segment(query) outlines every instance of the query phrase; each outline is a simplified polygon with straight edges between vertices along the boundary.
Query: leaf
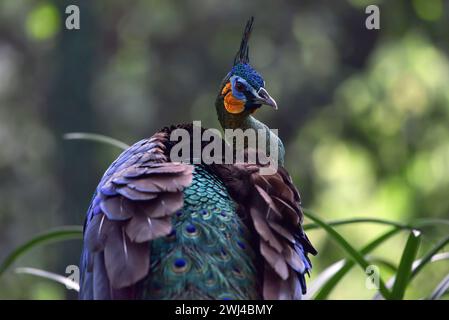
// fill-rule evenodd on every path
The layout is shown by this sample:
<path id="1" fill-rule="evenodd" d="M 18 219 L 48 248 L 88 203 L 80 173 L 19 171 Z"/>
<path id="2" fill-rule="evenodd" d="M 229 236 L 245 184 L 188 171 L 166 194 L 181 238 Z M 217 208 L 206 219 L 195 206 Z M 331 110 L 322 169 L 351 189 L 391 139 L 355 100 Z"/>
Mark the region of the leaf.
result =
<path id="1" fill-rule="evenodd" d="M 449 235 L 448 237 L 444 238 L 439 242 L 430 250 L 428 252 L 419 262 L 412 272 L 411 277 L 410 275 L 410 280 L 412 279 L 425 267 L 427 263 L 432 262 L 433 257 L 446 245 L 449 243 Z"/>
<path id="2" fill-rule="evenodd" d="M 413 230 L 410 234 L 405 247 L 403 251 L 402 255 L 392 290 L 391 294 L 390 299 L 397 300 L 402 300 L 404 296 L 406 289 L 411 278 L 412 272 L 412 265 L 416 256 L 421 240 L 421 233 L 417 230 Z"/>
<path id="3" fill-rule="evenodd" d="M 342 260 L 336 263 L 345 262 L 340 268 L 335 270 L 333 276 L 329 277 L 327 281 L 323 282 L 323 285 L 315 289 L 315 291 L 319 291 L 315 298 L 317 300 L 323 300 L 327 298 L 330 293 L 334 288 L 340 281 L 351 269 L 356 263 L 352 260 Z M 360 251 L 363 255 L 367 254 L 401 230 L 400 228 L 394 228 L 374 240 L 361 249 Z M 313 290 L 313 282 L 310 289 Z M 321 273 L 317 279 L 317 280 L 321 277 Z"/>
<path id="4" fill-rule="evenodd" d="M 444 294 L 448 292 L 449 288 L 449 273 L 437 286 L 432 293 L 427 299 L 433 300 L 437 300 L 441 298 Z"/>
<path id="5" fill-rule="evenodd" d="M 342 270 L 346 266 L 349 261 L 353 265 L 354 265 L 351 260 L 342 259 L 332 264 L 322 271 L 314 280 L 310 285 L 307 291 L 306 295 L 303 296 L 303 300 L 311 300 L 314 295 L 321 289 L 322 290 L 327 286 L 328 286 L 332 278 Z M 317 300 L 326 299 L 324 298 L 318 298 L 319 292 L 318 295 L 313 299 Z M 329 293 L 332 290 L 335 284 L 329 289 Z"/>
<path id="6" fill-rule="evenodd" d="M 22 268 L 17 268 L 16 267 L 15 272 L 19 274 L 28 274 L 48 279 L 60 283 L 64 285 L 69 289 L 72 289 L 78 292 L 80 288 L 78 283 L 68 278 L 55 273 L 35 268 L 25 267 L 20 267 Z"/>
<path id="7" fill-rule="evenodd" d="M 439 261 L 445 260 L 449 260 L 449 252 L 443 252 L 445 253 L 434 254 L 430 259 L 429 263 L 433 263 Z M 391 288 L 395 282 L 396 276 L 393 276 L 388 280 L 386 284 L 387 288 Z M 413 268 L 413 272 L 419 266 L 424 259 L 423 257 L 423 259 L 419 259 L 414 261 L 412 266 Z M 377 293 L 373 298 L 373 300 L 377 300 L 381 299 L 381 298 Z M 412 272 L 411 278 L 413 277 L 414 273 Z M 433 251 L 435 250 L 430 250 Z"/>
<path id="8" fill-rule="evenodd" d="M 388 225 L 399 228 L 404 229 L 413 229 L 414 227 L 410 225 L 402 224 L 397 222 L 386 220 L 374 218 L 353 218 L 351 219 L 345 219 L 326 222 L 327 225 L 332 226 L 337 226 L 350 224 L 361 223 L 372 223 Z M 302 225 L 304 230 L 309 230 L 316 229 L 320 227 L 320 225 L 316 223 L 310 223 Z"/>
<path id="9" fill-rule="evenodd" d="M 55 241 L 69 240 L 72 239 L 82 239 L 82 226 L 65 226 L 56 228 L 39 235 L 26 242 L 17 248 L 11 253 L 7 256 L 0 266 L 0 276 L 6 271 L 8 267 L 12 265 L 18 258 L 31 249 L 38 245 Z"/>
<path id="10" fill-rule="evenodd" d="M 304 210 L 304 214 L 310 219 L 325 230 L 344 250 L 350 257 L 352 259 L 365 271 L 369 264 L 365 259 L 362 254 L 353 247 L 337 232 L 329 225 L 307 210 Z M 384 297 L 388 298 L 390 294 L 389 290 L 386 287 L 382 279 L 379 279 L 379 289 Z"/>
<path id="11" fill-rule="evenodd" d="M 397 267 L 396 265 L 386 259 L 379 257 L 367 257 L 367 260 L 373 264 L 382 265 L 386 268 L 390 270 L 393 274 L 397 273 L 398 268 Z"/>
<path id="12" fill-rule="evenodd" d="M 58 8 L 54 4 L 50 3 L 43 2 L 35 7 L 32 11 L 30 11 L 26 19 L 26 25 L 25 25 L 27 33 L 33 40 L 46 40 L 50 39 L 56 35 L 60 31 L 61 25 L 61 19 L 60 14 Z"/>
<path id="13" fill-rule="evenodd" d="M 127 144 L 119 140 L 103 135 L 99 134 L 87 133 L 80 133 L 74 132 L 72 133 L 67 133 L 63 135 L 63 138 L 67 140 L 89 140 L 111 145 L 121 149 L 124 150 L 128 149 L 130 146 Z"/>
<path id="14" fill-rule="evenodd" d="M 374 218 L 354 218 L 350 219 L 345 219 L 326 222 L 327 226 L 336 226 L 361 223 L 372 223 L 388 225 L 395 227 L 398 230 L 392 232 L 396 232 L 402 229 L 408 229 L 412 230 L 418 228 L 441 226 L 449 226 L 449 220 L 445 219 L 419 219 L 409 224 L 405 224 L 397 222 Z M 333 269 L 333 277 L 329 274 L 326 275 L 326 279 L 320 279 L 322 282 L 320 287 L 314 290 L 321 290 L 314 299 L 326 299 L 326 298 L 337 284 L 352 267 L 355 263 L 352 261 L 346 261 L 344 265 L 337 269 Z M 410 277 L 409 281 L 429 262 L 433 259 L 434 255 L 449 242 L 449 237 L 444 239 L 438 244 L 421 260 L 415 261 L 413 265 L 414 267 Z M 304 230 L 310 230 L 322 227 L 321 225 L 316 222 L 302 225 Z M 386 288 L 391 288 L 397 277 L 392 277 L 387 284 Z M 305 209 L 305 214 L 307 217 L 309 212 Z M 393 265 L 388 267 L 393 270 Z M 312 296 L 308 294 L 309 297 Z"/>
<path id="15" fill-rule="evenodd" d="M 405 224 L 398 222 L 388 220 L 373 218 L 353 218 L 349 219 L 345 219 L 330 221 L 326 223 L 331 226 L 336 226 L 352 224 L 363 223 L 368 223 L 381 224 L 388 225 L 404 229 L 419 229 L 424 227 L 437 226 L 449 226 L 449 220 L 445 219 L 419 219 L 409 224 Z M 309 230 L 316 229 L 320 227 L 317 223 L 308 223 L 303 225 L 303 230 Z"/>
<path id="16" fill-rule="evenodd" d="M 420 228 L 430 226 L 443 226 L 448 227 L 449 225 L 449 221 L 448 219 L 430 218 L 421 218 L 423 219 L 419 219 L 413 224 L 417 227 Z"/>

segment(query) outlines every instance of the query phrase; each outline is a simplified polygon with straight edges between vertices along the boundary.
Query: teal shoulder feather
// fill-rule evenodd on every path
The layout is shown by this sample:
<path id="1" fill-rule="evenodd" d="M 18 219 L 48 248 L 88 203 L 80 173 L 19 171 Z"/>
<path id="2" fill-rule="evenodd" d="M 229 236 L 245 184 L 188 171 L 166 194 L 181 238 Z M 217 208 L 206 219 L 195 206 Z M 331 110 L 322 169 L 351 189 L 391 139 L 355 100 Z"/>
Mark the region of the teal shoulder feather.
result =
<path id="1" fill-rule="evenodd" d="M 251 243 L 251 235 L 248 229 L 236 212 L 236 205 L 227 192 L 226 188 L 217 176 L 200 165 L 195 165 L 192 184 L 184 190 L 184 206 L 172 218 L 173 230 L 170 235 L 156 240 L 151 245 L 150 270 L 148 278 L 144 282 L 143 297 L 147 299 L 255 299 L 259 298 L 257 284 L 257 271 L 254 263 L 255 255 Z"/>

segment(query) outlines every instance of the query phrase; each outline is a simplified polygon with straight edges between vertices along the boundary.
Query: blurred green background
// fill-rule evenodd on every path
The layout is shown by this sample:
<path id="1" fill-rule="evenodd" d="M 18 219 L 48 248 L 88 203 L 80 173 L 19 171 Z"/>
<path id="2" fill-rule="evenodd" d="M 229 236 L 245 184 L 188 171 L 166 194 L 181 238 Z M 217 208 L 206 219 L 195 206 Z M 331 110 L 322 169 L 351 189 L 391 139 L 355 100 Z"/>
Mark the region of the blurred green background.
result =
<path id="1" fill-rule="evenodd" d="M 278 128 L 287 150 L 287 166 L 302 194 L 304 206 L 313 210 L 326 220 L 354 217 L 374 217 L 406 222 L 419 217 L 448 218 L 449 207 L 449 1 L 433 0 L 259 1 L 255 2 L 206 0 L 200 1 L 151 0 L 145 1 L 108 1 L 17 0 L 0 3 L 0 261 L 15 247 L 35 234 L 59 225 L 82 224 L 92 193 L 104 171 L 121 150 L 92 142 L 62 140 L 63 134 L 69 132 L 95 132 L 132 143 L 169 124 L 201 119 L 205 127 L 218 127 L 214 104 L 220 81 L 230 69 L 247 17 L 256 16 L 250 55 L 254 67 L 264 76 L 268 89 L 280 106 L 277 112 L 263 108 L 255 115 L 273 128 Z M 76 293 L 48 280 L 14 273 L 12 268 L 0 279 L 0 299 L 55 299 L 76 298 Z M 37 248 L 20 259 L 14 266 L 36 267 L 64 275 L 66 265 L 78 264 L 81 241 L 70 241 Z M 331 299 L 370 299 L 375 292 L 366 288 L 363 270 L 353 269 L 330 295 Z M 312 259 L 314 266 L 312 279 L 324 268 L 342 257 L 342 251 L 321 231 L 310 231 L 309 235 L 320 254 Z M 440 262 L 415 279 L 406 297 L 418 298 L 433 288 L 449 269 L 449 262 Z M 380 233 L 385 227 L 369 225 L 353 225 L 338 229 L 358 248 Z M 375 254 L 397 264 L 407 235 L 399 235 L 378 249 Z M 81 11 L 81 30 L 65 30 L 65 7 L 70 4 L 78 4 Z M 369 4 L 379 4 L 381 17 L 381 30 L 367 30 L 365 8 Z M 432 244 L 448 229 L 436 228 L 424 233 L 423 248 Z M 388 279 L 388 270 L 382 269 L 383 279 Z"/>

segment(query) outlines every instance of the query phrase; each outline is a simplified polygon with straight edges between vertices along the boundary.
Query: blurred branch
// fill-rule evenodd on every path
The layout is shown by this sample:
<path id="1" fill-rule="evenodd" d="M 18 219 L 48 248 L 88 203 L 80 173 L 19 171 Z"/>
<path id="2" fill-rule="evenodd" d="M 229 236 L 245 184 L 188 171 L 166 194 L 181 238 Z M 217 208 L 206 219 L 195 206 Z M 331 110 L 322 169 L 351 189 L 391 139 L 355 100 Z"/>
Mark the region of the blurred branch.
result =
<path id="1" fill-rule="evenodd" d="M 99 134 L 87 133 L 79 133 L 73 132 L 75 133 L 67 133 L 63 135 L 63 138 L 67 140 L 87 140 L 94 141 L 107 144 L 114 146 L 123 150 L 129 148 L 129 145 L 119 140 L 103 135 Z"/>
<path id="2" fill-rule="evenodd" d="M 68 278 L 55 273 L 35 268 L 25 267 L 20 267 L 22 268 L 17 268 L 16 267 L 15 272 L 19 274 L 27 274 L 37 276 L 43 278 L 49 279 L 62 284 L 66 286 L 68 289 L 72 289 L 78 292 L 80 288 L 79 284 L 72 280 Z"/>
<path id="3" fill-rule="evenodd" d="M 35 247 L 35 246 L 56 241 L 78 239 L 82 239 L 82 226 L 65 226 L 56 228 L 39 235 L 26 242 L 20 246 L 16 248 L 13 252 L 8 255 L 5 260 L 1 263 L 0 268 L 0 277 L 17 259 L 28 251 Z"/>

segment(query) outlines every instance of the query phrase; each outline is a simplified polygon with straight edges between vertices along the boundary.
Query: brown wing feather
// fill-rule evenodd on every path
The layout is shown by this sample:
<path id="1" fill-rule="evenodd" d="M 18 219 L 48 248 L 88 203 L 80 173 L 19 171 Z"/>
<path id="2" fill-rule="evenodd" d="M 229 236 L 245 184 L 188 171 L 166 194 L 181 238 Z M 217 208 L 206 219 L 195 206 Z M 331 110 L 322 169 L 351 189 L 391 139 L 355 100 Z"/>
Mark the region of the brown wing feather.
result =
<path id="1" fill-rule="evenodd" d="M 267 214 L 263 216 L 273 235 L 268 239 L 259 233 L 264 240 L 260 242 L 261 253 L 270 269 L 264 276 L 264 298 L 277 297 L 277 299 L 295 299 L 300 298 L 301 292 L 305 292 L 305 286 L 304 273 L 308 273 L 308 269 L 305 265 L 309 263 L 307 253 L 316 254 L 315 250 L 306 237 L 301 226 L 303 215 L 300 205 L 300 199 L 298 191 L 294 186 L 289 175 L 282 167 L 276 174 L 269 176 L 261 176 L 258 172 L 252 173 L 250 181 L 255 187 L 255 195 L 252 200 L 251 211 L 258 210 L 260 216 L 269 209 L 276 208 L 280 214 Z M 306 248 L 298 247 L 296 239 L 308 244 Z M 281 242 L 282 249 L 279 253 L 279 246 L 272 243 Z M 278 284 L 273 286 L 273 281 Z M 257 216 L 252 213 L 252 217 Z M 299 251 L 304 249 L 304 253 Z M 306 261 L 302 261 L 303 256 Z M 302 279 L 303 288 L 300 279 Z"/>
<path id="2" fill-rule="evenodd" d="M 113 298 L 131 298 L 130 294 L 135 294 L 134 285 L 147 275 L 150 263 L 149 241 L 168 234 L 172 231 L 171 216 L 183 206 L 183 189 L 192 183 L 193 166 L 185 164 L 168 162 L 168 157 L 165 153 L 165 145 L 168 136 L 166 132 L 160 132 L 149 139 L 138 142 L 122 154 L 108 169 L 100 183 L 90 209 L 86 224 L 84 240 L 88 255 L 87 272 L 93 272 L 94 297 Z M 109 288 L 109 293 L 101 293 L 94 287 L 100 284 L 102 289 Z"/>
<path id="3" fill-rule="evenodd" d="M 228 187 L 230 193 L 240 206 L 239 212 L 249 213 L 255 231 L 259 238 L 259 252 L 265 261 L 263 281 L 263 298 L 268 299 L 298 299 L 305 290 L 304 274 L 310 270 L 310 262 L 307 257 L 307 253 L 316 254 L 315 250 L 302 229 L 301 225 L 303 218 L 299 193 L 294 185 L 290 176 L 284 168 L 279 168 L 275 174 L 269 175 L 261 175 L 259 169 L 263 165 L 255 164 L 213 165 L 212 167 Z"/>
<path id="4" fill-rule="evenodd" d="M 112 224 L 111 232 L 108 234 L 104 251 L 106 271 L 112 288 L 117 289 L 121 289 L 130 286 L 146 276 L 149 266 L 148 242 L 141 243 L 133 242 L 130 240 L 125 231 L 125 226 L 120 222 Z"/>

